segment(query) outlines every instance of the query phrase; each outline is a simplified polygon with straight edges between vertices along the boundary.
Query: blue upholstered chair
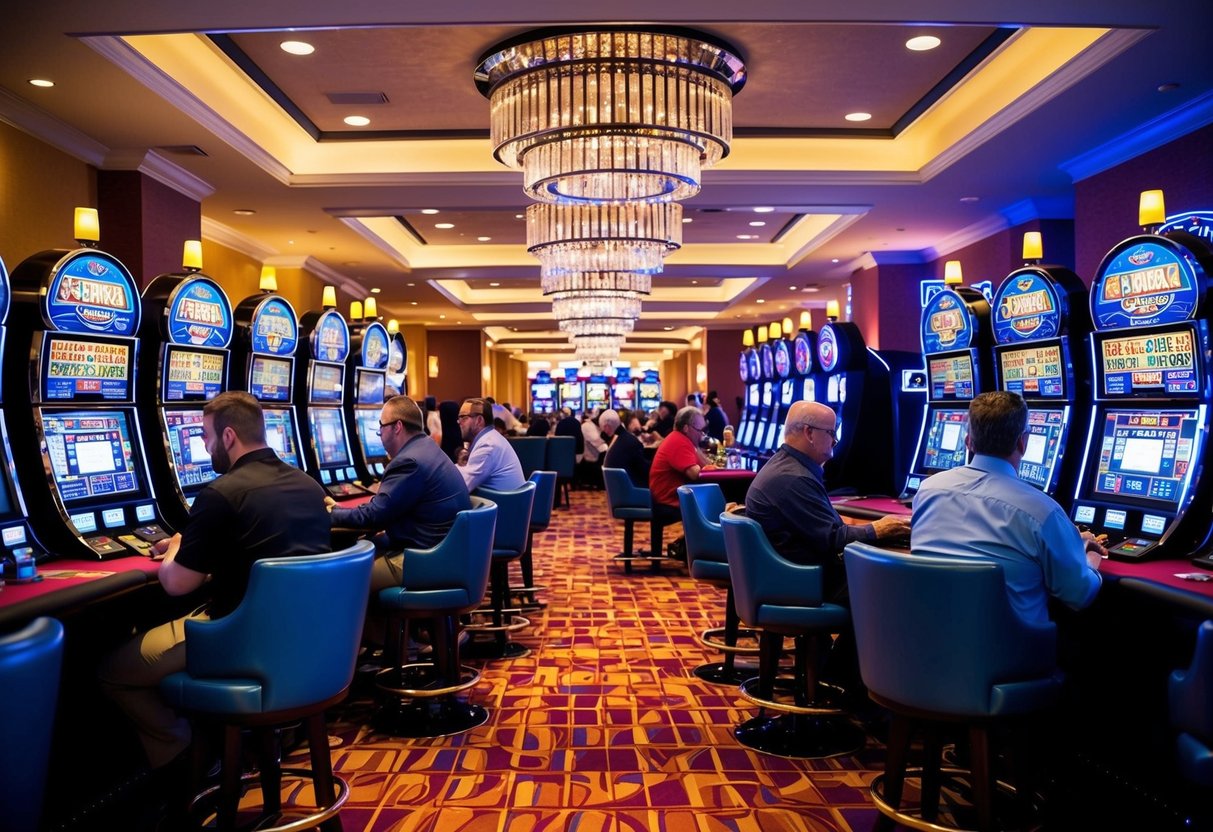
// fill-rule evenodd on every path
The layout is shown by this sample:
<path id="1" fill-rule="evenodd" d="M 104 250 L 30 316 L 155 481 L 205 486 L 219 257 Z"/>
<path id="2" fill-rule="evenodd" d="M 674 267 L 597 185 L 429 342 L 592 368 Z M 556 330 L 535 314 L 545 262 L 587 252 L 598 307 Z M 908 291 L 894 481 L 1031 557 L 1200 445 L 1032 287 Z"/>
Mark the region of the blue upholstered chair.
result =
<path id="1" fill-rule="evenodd" d="M 1180 773 L 1188 780 L 1200 786 L 1213 787 L 1213 620 L 1206 620 L 1199 627 L 1192 662 L 1186 670 L 1172 671 L 1168 685 L 1170 719 L 1173 726 L 1178 731 L 1177 750 Z"/>
<path id="2" fill-rule="evenodd" d="M 690 575 L 697 580 L 726 590 L 725 625 L 704 631 L 698 638 L 705 647 L 724 652 L 724 661 L 699 665 L 693 672 L 699 678 L 715 684 L 737 685 L 755 675 L 756 667 L 736 665 L 735 658 L 738 653 L 757 655 L 757 632 L 750 628 L 742 629 L 737 614 L 722 530 L 719 519 L 725 508 L 723 492 L 716 482 L 680 486 L 677 490 L 681 508 Z M 739 638 L 751 643 L 738 647 Z"/>
<path id="3" fill-rule="evenodd" d="M 604 484 L 609 507 L 613 518 L 624 521 L 623 549 L 613 558 L 624 564 L 625 572 L 631 573 L 633 561 L 646 560 L 652 562 L 652 568 L 656 570 L 665 555 L 662 549 L 660 532 L 650 550 L 636 550 L 634 543 L 634 527 L 637 522 L 652 523 L 651 494 L 649 489 L 635 486 L 625 470 L 603 467 Z"/>
<path id="4" fill-rule="evenodd" d="M 576 446 L 577 438 L 570 436 L 548 436 L 547 441 L 544 469 L 556 472 L 558 477 L 558 492 L 563 494 L 564 505 L 567 509 L 570 505 L 569 493 L 576 471 Z"/>
<path id="5" fill-rule="evenodd" d="M 248 728 L 257 736 L 263 815 L 279 814 L 282 773 L 311 779 L 317 808 L 308 815 L 308 824 L 340 829 L 337 814 L 349 793 L 347 783 L 333 776 L 324 710 L 344 700 L 353 678 L 368 600 L 374 545 L 365 540 L 337 553 L 260 559 L 253 564 L 245 597 L 231 614 L 215 620 L 186 620 L 187 670 L 166 676 L 159 686 L 168 703 L 196 721 L 222 725 L 224 742 L 216 821 L 219 829 L 234 829 L 241 792 L 241 733 Z M 301 721 L 305 721 L 312 769 L 285 769 L 280 766 L 275 729 Z"/>
<path id="6" fill-rule="evenodd" d="M 535 471 L 544 469 L 546 463 L 547 437 L 520 436 L 507 438 L 509 443 L 516 453 L 520 462 L 524 477 L 530 478 Z"/>
<path id="7" fill-rule="evenodd" d="M 521 609 L 525 611 L 541 609 L 544 605 L 536 600 L 536 593 L 544 587 L 534 585 L 533 554 L 534 535 L 545 530 L 550 526 L 556 494 L 557 476 L 555 471 L 535 471 L 527 478 L 536 485 L 533 502 L 526 548 L 518 561 L 523 585 L 510 587 L 510 597 L 519 599 Z"/>
<path id="8" fill-rule="evenodd" d="M 477 489 L 476 494 L 498 505 L 498 514 L 493 542 L 490 575 L 490 609 L 481 612 L 491 616 L 491 621 L 484 621 L 485 614 L 476 615 L 465 627 L 472 635 L 485 634 L 493 636 L 490 642 L 471 640 L 467 646 L 467 655 L 495 659 L 511 659 L 523 657 L 531 653 L 528 647 L 510 640 L 509 634 L 529 626 L 530 622 L 519 614 L 519 610 L 509 607 L 508 571 L 510 562 L 521 558 L 527 547 L 536 486 L 535 482 L 527 481 L 518 490 L 502 491 L 485 488 Z"/>
<path id="9" fill-rule="evenodd" d="M 472 496 L 473 509 L 460 512 L 442 542 L 426 550 L 405 549 L 401 586 L 381 589 L 377 600 L 389 623 L 385 657 L 396 664 L 377 673 L 376 685 L 391 697 L 376 714 L 375 726 L 398 737 L 437 737 L 463 732 L 484 723 L 489 715 L 485 708 L 462 701 L 455 695 L 474 686 L 479 679 L 479 671 L 461 664 L 458 634 L 460 617 L 480 606 L 488 584 L 498 506 L 484 498 Z M 409 621 L 420 619 L 432 620 L 433 662 L 410 662 L 407 653 Z"/>
<path id="10" fill-rule="evenodd" d="M 42 617 L 34 620 L 24 628 L 0 637 L 0 690 L 6 691 L 9 701 L 0 710 L 0 828 L 14 832 L 36 832 L 41 818 L 50 757 L 64 647 L 64 628 L 57 619 Z"/>
<path id="11" fill-rule="evenodd" d="M 785 757 L 814 758 L 852 753 L 865 743 L 864 732 L 847 718 L 839 702 L 841 690 L 817 681 L 817 668 L 821 642 L 829 643 L 831 635 L 851 626 L 847 608 L 823 601 L 822 567 L 796 564 L 780 556 L 772 547 L 761 527 L 754 520 L 740 515 L 722 514 L 720 518 L 737 613 L 744 624 L 761 629 L 758 677 L 743 682 L 738 690 L 744 698 L 760 706 L 760 714 L 734 729 L 737 740 L 748 747 Z M 795 640 L 795 664 L 793 676 L 780 675 L 779 663 L 786 635 Z M 766 709 L 782 712 L 779 717 L 766 717 Z"/>
<path id="12" fill-rule="evenodd" d="M 1053 705 L 1060 693 L 1062 680 L 1056 664 L 1056 626 L 1025 623 L 1010 607 L 1002 567 L 989 560 L 940 556 L 917 550 L 912 554 L 898 553 L 854 542 L 844 552 L 861 673 L 872 699 L 892 712 L 885 773 L 872 784 L 872 794 L 886 825 L 897 819 L 909 825 L 934 822 L 939 810 L 940 780 L 938 745 L 931 732 L 925 745 L 921 803 L 917 810 L 901 807 L 904 779 L 920 772 L 905 767 L 913 729 L 949 723 L 967 725 L 972 771 L 958 773 L 969 781 L 978 829 L 995 829 L 989 730 L 996 720 L 1029 715 Z"/>

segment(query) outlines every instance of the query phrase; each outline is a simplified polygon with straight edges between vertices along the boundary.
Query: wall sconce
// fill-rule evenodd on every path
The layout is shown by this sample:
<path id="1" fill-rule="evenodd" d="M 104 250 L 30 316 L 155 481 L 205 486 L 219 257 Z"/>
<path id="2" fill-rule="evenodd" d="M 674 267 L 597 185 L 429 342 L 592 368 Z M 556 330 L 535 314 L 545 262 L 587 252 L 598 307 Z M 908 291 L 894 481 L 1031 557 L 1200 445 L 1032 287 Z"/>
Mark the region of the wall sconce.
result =
<path id="1" fill-rule="evenodd" d="M 696 364 L 696 384 L 700 387 L 706 387 L 707 381 L 707 373 L 706 366 L 701 362 Z"/>
<path id="2" fill-rule="evenodd" d="M 1157 227 L 1165 222 L 1165 214 L 1164 195 L 1162 190 L 1148 190 L 1141 192 L 1139 200 L 1139 225 L 1152 233 Z"/>
<path id="3" fill-rule="evenodd" d="M 963 281 L 961 262 L 958 260 L 950 260 L 945 262 L 944 273 L 944 282 L 946 286 L 960 285 Z"/>
<path id="4" fill-rule="evenodd" d="M 335 308 L 337 304 L 336 300 L 335 287 L 331 286 L 325 286 L 323 290 L 322 299 L 322 307 L 327 310 Z"/>
<path id="5" fill-rule="evenodd" d="M 1034 232 L 1025 232 L 1022 245 L 1022 256 L 1025 261 L 1038 262 L 1043 256 L 1042 236 L 1040 232 L 1036 231 Z"/>
<path id="6" fill-rule="evenodd" d="M 74 217 L 74 238 L 82 247 L 95 247 L 99 239 L 99 219 L 97 210 L 93 208 L 81 207 L 76 207 Z"/>
<path id="7" fill-rule="evenodd" d="M 276 268 L 272 266 L 262 266 L 259 282 L 259 289 L 264 292 L 277 292 Z"/>
<path id="8" fill-rule="evenodd" d="M 192 273 L 201 270 L 203 266 L 202 255 L 202 248 L 200 240 L 185 240 L 183 247 L 182 266 L 185 271 Z"/>
<path id="9" fill-rule="evenodd" d="M 437 378 L 439 375 L 439 366 L 438 357 L 434 355 L 430 355 L 428 358 L 428 378 Z"/>
<path id="10" fill-rule="evenodd" d="M 826 305 L 826 317 L 831 322 L 837 321 L 840 316 L 840 308 L 837 300 L 829 300 Z"/>

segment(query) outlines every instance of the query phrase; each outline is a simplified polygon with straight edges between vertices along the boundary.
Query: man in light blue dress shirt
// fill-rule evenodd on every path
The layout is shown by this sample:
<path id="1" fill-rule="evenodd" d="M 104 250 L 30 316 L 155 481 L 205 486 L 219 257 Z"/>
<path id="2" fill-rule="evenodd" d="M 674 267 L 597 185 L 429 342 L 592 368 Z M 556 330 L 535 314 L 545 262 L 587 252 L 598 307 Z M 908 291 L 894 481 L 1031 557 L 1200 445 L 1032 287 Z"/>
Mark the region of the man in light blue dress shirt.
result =
<path id="1" fill-rule="evenodd" d="M 1093 602 L 1102 584 L 1098 569 L 1106 550 L 1091 532 L 1080 532 L 1052 498 L 1018 478 L 1017 471 L 1027 443 L 1027 406 L 1018 394 L 1000 391 L 980 394 L 970 403 L 967 446 L 973 457 L 967 465 L 933 475 L 926 480 L 913 501 L 912 548 L 934 554 L 977 557 L 995 561 L 1002 565 L 1011 606 L 1025 621 L 1042 624 L 1049 620 L 1047 605 L 1050 595 L 1073 609 L 1083 609 Z"/>
<path id="2" fill-rule="evenodd" d="M 464 441 L 470 442 L 466 461 L 457 466 L 470 493 L 481 487 L 502 491 L 516 490 L 526 482 L 517 454 L 506 438 L 493 429 L 491 405 L 485 399 L 473 398 L 464 401 L 461 405 L 458 420 Z"/>

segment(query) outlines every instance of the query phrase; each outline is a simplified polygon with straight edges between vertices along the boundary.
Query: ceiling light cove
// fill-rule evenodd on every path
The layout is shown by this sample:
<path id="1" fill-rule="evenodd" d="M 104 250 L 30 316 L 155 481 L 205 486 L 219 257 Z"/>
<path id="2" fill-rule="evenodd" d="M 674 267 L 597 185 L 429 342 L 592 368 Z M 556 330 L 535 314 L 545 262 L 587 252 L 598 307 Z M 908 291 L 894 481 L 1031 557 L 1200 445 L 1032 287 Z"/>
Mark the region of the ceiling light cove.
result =
<path id="1" fill-rule="evenodd" d="M 439 209 L 429 208 L 421 209 L 421 214 L 426 215 L 434 215 L 439 213 Z"/>
<path id="2" fill-rule="evenodd" d="M 908 50 L 915 51 L 928 51 L 937 47 L 941 44 L 940 38 L 932 35 L 925 35 L 912 38 L 906 41 L 905 45 Z"/>
<path id="3" fill-rule="evenodd" d="M 54 82 L 47 79 L 35 78 L 33 79 L 29 79 L 28 83 L 33 86 L 43 88 L 49 88 L 55 86 Z"/>
<path id="4" fill-rule="evenodd" d="M 862 122 L 870 120 L 873 116 L 869 113 L 865 112 L 853 112 L 847 114 L 844 116 L 845 120 L 852 122 Z"/>
<path id="5" fill-rule="evenodd" d="M 299 56 L 304 56 L 312 54 L 316 48 L 307 42 L 292 40 L 281 42 L 280 48 L 287 53 Z"/>
<path id="6" fill-rule="evenodd" d="M 346 125 L 357 127 L 362 127 L 370 124 L 370 119 L 367 117 L 359 115 L 352 115 L 344 118 L 343 120 Z"/>
<path id="7" fill-rule="evenodd" d="M 443 230 L 455 228 L 454 223 L 445 222 L 441 223 L 435 223 L 434 228 Z"/>

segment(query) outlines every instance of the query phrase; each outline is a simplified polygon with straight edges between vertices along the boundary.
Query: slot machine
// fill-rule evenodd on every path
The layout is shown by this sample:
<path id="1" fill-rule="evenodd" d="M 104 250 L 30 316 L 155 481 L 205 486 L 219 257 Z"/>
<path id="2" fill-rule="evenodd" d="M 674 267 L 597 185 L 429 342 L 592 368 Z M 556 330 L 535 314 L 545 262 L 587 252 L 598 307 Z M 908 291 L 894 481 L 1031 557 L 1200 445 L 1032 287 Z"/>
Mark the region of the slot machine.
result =
<path id="1" fill-rule="evenodd" d="M 771 343 L 766 340 L 758 345 L 757 350 L 760 367 L 760 393 L 751 461 L 755 470 L 760 467 L 761 461 L 769 452 L 768 437 L 774 432 L 771 417 L 772 406 L 775 402 L 774 393 L 774 355 Z"/>
<path id="2" fill-rule="evenodd" d="M 785 432 L 785 423 L 788 411 L 797 398 L 797 384 L 793 372 L 793 361 L 792 357 L 793 345 L 789 338 L 777 337 L 772 348 L 775 379 L 773 390 L 773 401 L 771 413 L 772 426 L 769 431 L 766 453 L 771 454 L 782 445 Z"/>
<path id="3" fill-rule="evenodd" d="M 585 389 L 584 384 L 578 377 L 576 368 L 566 368 L 564 379 L 559 385 L 559 404 L 561 408 L 567 407 L 576 415 L 580 413 L 584 406 Z"/>
<path id="4" fill-rule="evenodd" d="M 611 395 L 612 407 L 617 410 L 634 410 L 636 406 L 636 385 L 632 378 L 630 368 L 621 367 L 616 369 L 616 376 L 614 382 L 611 386 Z"/>
<path id="5" fill-rule="evenodd" d="M 3 371 L 4 400 L 32 402 L 32 419 L 15 420 L 9 427 L 18 474 L 24 482 L 46 484 L 23 491 L 37 536 L 56 556 L 105 559 L 150 552 L 152 544 L 172 531 L 161 514 L 149 474 L 137 412 L 137 376 L 141 307 L 135 282 L 126 267 L 114 256 L 87 245 L 76 250 L 45 250 L 26 259 L 12 272 L 13 315 L 10 320 L 11 349 L 20 349 L 27 360 L 5 360 Z"/>
<path id="6" fill-rule="evenodd" d="M 217 477 L 203 438 L 203 406 L 228 387 L 229 347 L 233 331 L 232 311 L 225 293 L 213 279 L 192 268 L 182 273 L 158 275 L 143 290 L 143 319 L 140 330 L 139 397 L 142 402 L 155 402 L 155 407 L 140 407 L 149 465 L 165 519 L 175 528 L 184 528 L 195 496 Z"/>
<path id="7" fill-rule="evenodd" d="M 358 481 L 345 416 L 345 367 L 350 351 L 350 334 L 345 320 L 335 308 L 329 306 L 319 311 L 310 311 L 300 320 L 301 340 L 307 347 L 307 356 L 296 364 L 294 387 L 295 403 L 303 414 L 300 425 L 304 439 L 301 443 L 308 472 L 312 474 L 332 498 L 338 501 L 364 497 L 371 493 Z"/>
<path id="8" fill-rule="evenodd" d="M 991 383 L 990 358 L 991 354 L 990 305 L 982 293 L 969 287 L 957 286 L 942 290 L 932 297 L 923 308 L 920 329 L 927 379 L 927 401 L 923 410 L 915 453 L 901 496 L 903 500 L 911 500 L 925 478 L 934 473 L 963 465 L 967 463 L 968 403 Z"/>
<path id="9" fill-rule="evenodd" d="M 556 389 L 556 383 L 551 380 L 550 372 L 544 370 L 540 370 L 530 385 L 531 399 L 530 409 L 533 414 L 549 415 L 555 413 L 557 408 Z"/>
<path id="10" fill-rule="evenodd" d="M 1109 536 L 1106 546 L 1111 558 L 1134 561 L 1162 557 L 1184 557 L 1207 549 L 1210 535 L 1209 498 L 1212 476 L 1207 471 L 1206 452 L 1209 428 L 1211 384 L 1207 292 L 1213 255 L 1201 240 L 1182 231 L 1169 231 L 1165 235 L 1142 234 L 1119 243 L 1103 258 L 1091 286 L 1090 307 L 1094 330 L 1088 340 L 1094 371 L 1094 400 L 1079 479 L 1070 513 L 1074 522 Z"/>
<path id="11" fill-rule="evenodd" d="M 40 562 L 47 560 L 48 554 L 27 519 L 26 504 L 17 477 L 9 437 L 2 387 L 0 387 L 0 564 L 3 568 L 3 578 L 10 581 L 31 578 L 27 573 L 29 561 Z M 8 273 L 0 258 L 0 355 L 4 355 L 7 344 L 7 322 L 11 297 Z"/>
<path id="12" fill-rule="evenodd" d="M 299 422 L 294 404 L 295 353 L 299 342 L 299 326 L 295 311 L 286 299 L 267 291 L 246 298 L 237 305 L 233 313 L 235 332 L 231 349 L 231 389 L 242 389 L 254 396 L 262 404 L 268 445 L 273 448 L 282 461 L 306 471 L 300 440 Z"/>
<path id="13" fill-rule="evenodd" d="M 902 369 L 918 362 L 918 355 L 894 351 L 877 351 L 868 347 L 858 326 L 852 322 L 830 321 L 818 333 L 816 338 L 818 374 L 815 400 L 835 410 L 839 430 L 833 456 L 824 467 L 826 485 L 832 492 L 878 495 L 891 494 L 904 479 L 904 461 L 915 438 L 913 419 L 907 419 L 908 402 L 901 389 Z"/>
<path id="14" fill-rule="evenodd" d="M 606 376 L 599 374 L 593 374 L 585 383 L 585 395 L 584 406 L 587 413 L 596 409 L 600 412 L 609 408 L 611 399 L 610 394 L 610 385 Z"/>
<path id="15" fill-rule="evenodd" d="M 746 348 L 741 355 L 741 364 L 744 368 L 745 397 L 742 420 L 742 428 L 737 437 L 737 443 L 743 451 L 743 458 L 747 459 L 755 447 L 754 442 L 757 432 L 761 389 L 761 366 L 757 349 L 751 346 Z"/>
<path id="16" fill-rule="evenodd" d="M 795 334 L 792 341 L 793 378 L 796 385 L 795 400 L 817 401 L 818 391 L 818 368 L 816 362 L 817 334 L 804 326 Z"/>
<path id="17" fill-rule="evenodd" d="M 643 371 L 639 381 L 637 393 L 639 401 L 639 406 L 642 411 L 647 414 L 656 410 L 662 401 L 662 388 L 658 370 L 648 369 Z"/>
<path id="18" fill-rule="evenodd" d="M 390 459 L 379 437 L 379 421 L 386 394 L 387 372 L 389 357 L 389 338 L 386 327 L 374 320 L 354 335 L 351 352 L 353 359 L 347 369 L 346 388 L 353 392 L 346 400 L 346 416 L 348 423 L 354 426 L 358 442 L 354 445 L 355 461 L 360 479 L 364 484 L 380 479 Z"/>
<path id="19" fill-rule="evenodd" d="M 387 329 L 389 338 L 388 351 L 388 358 L 385 377 L 385 396 L 389 398 L 395 395 L 408 395 L 407 388 L 407 352 L 406 343 L 403 335 L 396 326 L 395 321 L 389 321 Z"/>
<path id="20" fill-rule="evenodd" d="M 1060 266 L 1026 266 L 1009 274 L 995 293 L 992 306 L 993 317 L 995 388 L 1021 394 L 1029 408 L 1027 449 L 1018 468 L 1020 478 L 1053 496 L 1066 508 L 1069 504 L 1077 476 L 1080 450 L 1070 427 L 1088 423 L 1091 397 L 1089 364 L 1085 341 L 1091 329 L 1086 287 L 1074 273 Z"/>

